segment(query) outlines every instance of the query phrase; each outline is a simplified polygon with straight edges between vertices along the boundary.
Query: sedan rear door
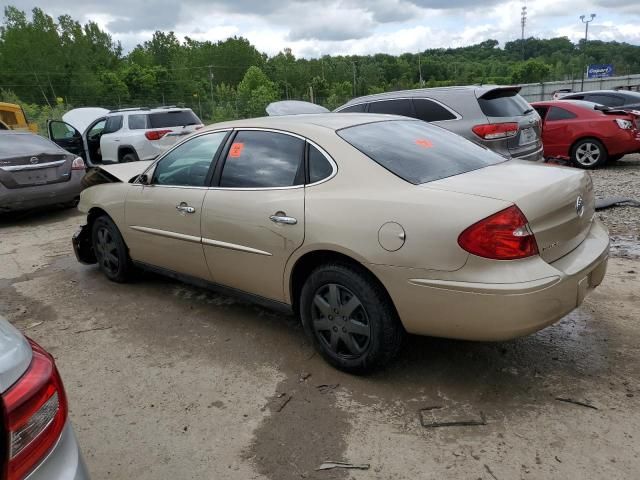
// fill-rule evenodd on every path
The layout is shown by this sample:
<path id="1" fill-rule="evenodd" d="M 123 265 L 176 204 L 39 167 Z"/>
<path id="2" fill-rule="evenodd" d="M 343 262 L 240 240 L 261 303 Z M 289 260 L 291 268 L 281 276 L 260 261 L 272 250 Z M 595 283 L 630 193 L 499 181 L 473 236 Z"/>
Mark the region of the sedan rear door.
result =
<path id="1" fill-rule="evenodd" d="M 70 180 L 73 157 L 53 143 L 46 139 L 37 135 L 29 133 L 3 133 L 0 142 L 0 182 L 6 187 L 10 189 L 64 182 Z"/>
<path id="2" fill-rule="evenodd" d="M 282 132 L 246 129 L 237 132 L 226 152 L 224 162 L 219 165 L 214 182 L 214 187 L 208 190 L 203 205 L 202 228 L 202 240 L 207 263 L 211 272 L 212 279 L 216 283 L 278 301 L 284 301 L 284 271 L 286 262 L 295 250 L 302 245 L 304 238 L 304 140 L 296 136 Z"/>

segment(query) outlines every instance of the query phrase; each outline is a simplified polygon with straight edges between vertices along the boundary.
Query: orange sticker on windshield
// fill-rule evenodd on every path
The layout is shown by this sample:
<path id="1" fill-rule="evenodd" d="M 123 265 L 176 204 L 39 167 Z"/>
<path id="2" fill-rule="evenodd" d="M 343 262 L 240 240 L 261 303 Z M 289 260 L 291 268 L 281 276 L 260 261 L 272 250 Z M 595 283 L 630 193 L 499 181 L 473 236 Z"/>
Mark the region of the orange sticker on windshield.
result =
<path id="1" fill-rule="evenodd" d="M 244 143 L 233 143 L 230 149 L 229 156 L 233 158 L 237 158 L 241 156 L 242 151 L 244 147 Z"/>
<path id="2" fill-rule="evenodd" d="M 424 148 L 429 148 L 433 147 L 433 143 L 429 140 L 423 139 L 417 139 L 415 143 L 420 146 Z"/>

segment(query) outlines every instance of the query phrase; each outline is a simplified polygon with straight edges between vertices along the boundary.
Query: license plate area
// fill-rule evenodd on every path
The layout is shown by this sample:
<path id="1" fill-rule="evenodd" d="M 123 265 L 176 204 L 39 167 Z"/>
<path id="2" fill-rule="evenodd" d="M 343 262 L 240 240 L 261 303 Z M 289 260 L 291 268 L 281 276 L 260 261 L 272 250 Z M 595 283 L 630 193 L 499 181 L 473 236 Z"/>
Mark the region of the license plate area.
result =
<path id="1" fill-rule="evenodd" d="M 36 169 L 32 170 L 26 170 L 13 172 L 13 176 L 16 183 L 20 186 L 37 185 L 41 185 L 54 182 L 59 180 L 58 178 L 57 169 Z"/>
<path id="2" fill-rule="evenodd" d="M 527 145 L 533 143 L 537 140 L 537 136 L 536 132 L 533 128 L 529 127 L 521 130 L 519 140 L 519 146 Z"/>

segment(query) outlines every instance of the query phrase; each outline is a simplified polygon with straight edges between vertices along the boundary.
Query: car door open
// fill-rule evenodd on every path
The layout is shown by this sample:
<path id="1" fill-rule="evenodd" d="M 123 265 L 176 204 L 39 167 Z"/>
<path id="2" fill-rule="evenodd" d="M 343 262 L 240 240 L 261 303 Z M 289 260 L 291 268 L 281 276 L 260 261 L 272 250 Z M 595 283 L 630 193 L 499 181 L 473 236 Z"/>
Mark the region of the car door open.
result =
<path id="1" fill-rule="evenodd" d="M 287 260 L 304 241 L 304 140 L 296 136 L 278 132 L 258 130 L 243 130 L 238 132 L 227 149 L 224 162 L 218 167 L 212 188 L 208 190 L 203 204 L 202 227 L 202 240 L 206 259 L 213 282 L 259 295 L 272 300 L 283 301 L 284 297 L 283 273 Z"/>
<path id="2" fill-rule="evenodd" d="M 69 152 L 81 157 L 86 161 L 87 157 L 83 140 L 81 133 L 71 125 L 63 121 L 55 120 L 49 120 L 47 123 L 48 132 L 50 140 Z"/>
<path id="3" fill-rule="evenodd" d="M 166 269 L 183 274 L 203 279 L 210 280 L 210 276 L 203 253 L 200 228 L 203 202 L 209 181 L 213 172 L 213 163 L 229 132 L 223 131 L 199 135 L 183 143 L 170 151 L 159 160 L 146 175 L 148 184 L 141 182 L 132 184 L 126 200 L 125 215 L 128 232 L 128 244 L 132 258 L 149 265 Z"/>

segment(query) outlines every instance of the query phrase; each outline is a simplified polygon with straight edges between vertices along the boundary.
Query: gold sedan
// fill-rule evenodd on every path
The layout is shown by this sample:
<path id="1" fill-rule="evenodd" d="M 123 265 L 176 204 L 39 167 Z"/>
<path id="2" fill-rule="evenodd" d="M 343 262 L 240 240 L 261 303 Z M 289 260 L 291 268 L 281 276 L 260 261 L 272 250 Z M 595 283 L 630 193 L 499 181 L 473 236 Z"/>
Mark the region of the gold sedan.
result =
<path id="1" fill-rule="evenodd" d="M 445 130 L 420 121 L 385 115 L 349 114 L 320 114 L 252 119 L 213 125 L 191 136 L 154 161 L 101 167 L 81 197 L 79 209 L 87 213 L 87 223 L 73 237 L 74 248 L 80 262 L 97 264 L 110 280 L 124 282 L 134 266 L 170 275 L 198 285 L 219 288 L 249 297 L 264 305 L 296 312 L 317 349 L 333 366 L 352 372 L 365 372 L 385 364 L 399 351 L 405 333 L 474 340 L 503 340 L 532 333 L 560 319 L 581 303 L 588 291 L 600 284 L 605 274 L 609 245 L 608 232 L 595 217 L 593 184 L 586 172 L 506 159 Z"/>

